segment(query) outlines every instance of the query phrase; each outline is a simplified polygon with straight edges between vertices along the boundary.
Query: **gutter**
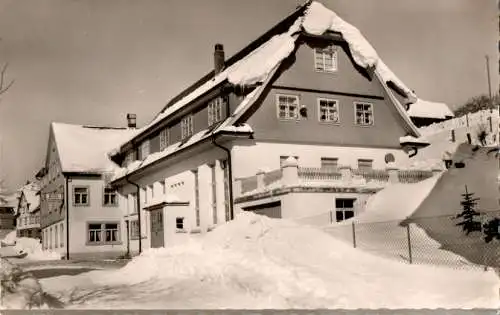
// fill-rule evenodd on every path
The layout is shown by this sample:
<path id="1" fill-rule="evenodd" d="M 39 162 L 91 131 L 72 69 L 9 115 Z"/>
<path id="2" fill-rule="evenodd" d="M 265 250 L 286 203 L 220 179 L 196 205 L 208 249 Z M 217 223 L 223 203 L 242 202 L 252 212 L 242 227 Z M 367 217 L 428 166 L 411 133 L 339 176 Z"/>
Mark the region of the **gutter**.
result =
<path id="1" fill-rule="evenodd" d="M 142 239 L 141 222 L 141 218 L 140 199 L 140 189 L 139 185 L 135 183 L 130 181 L 128 176 L 126 176 L 125 179 L 129 184 L 131 184 L 136 187 L 136 192 L 137 190 L 136 197 L 137 195 L 136 202 L 137 210 L 138 220 L 139 240 L 138 238 L 139 244 L 139 254 L 143 253 L 142 252 Z M 129 234 L 127 234 L 127 238 L 129 238 Z"/>
<path id="2" fill-rule="evenodd" d="M 69 180 L 67 176 L 65 176 L 66 196 L 65 195 L 66 211 L 66 260 L 69 260 L 69 239 L 70 241 L 69 232 L 70 234 L 69 225 Z"/>
<path id="3" fill-rule="evenodd" d="M 233 198 L 233 188 L 232 171 L 232 167 L 231 150 L 221 145 L 216 142 L 215 135 L 212 135 L 211 139 L 213 144 L 217 147 L 225 151 L 227 155 L 227 160 L 228 162 L 226 167 L 228 168 L 228 178 L 229 184 L 228 182 L 229 190 L 229 201 L 230 203 L 229 208 L 230 216 L 230 220 L 234 219 Z"/>

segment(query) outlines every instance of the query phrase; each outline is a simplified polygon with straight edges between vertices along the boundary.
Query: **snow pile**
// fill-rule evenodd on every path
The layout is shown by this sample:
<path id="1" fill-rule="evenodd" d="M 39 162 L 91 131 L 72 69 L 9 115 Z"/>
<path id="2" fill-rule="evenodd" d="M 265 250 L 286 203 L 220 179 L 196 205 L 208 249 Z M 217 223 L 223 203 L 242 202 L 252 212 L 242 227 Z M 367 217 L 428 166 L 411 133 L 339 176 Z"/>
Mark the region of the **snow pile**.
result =
<path id="1" fill-rule="evenodd" d="M 1 282 L 1 300 L 0 309 L 23 309 L 40 308 L 43 304 L 43 292 L 38 280 L 29 274 L 24 272 L 21 268 L 5 259 L 1 259 L 1 266 L 0 270 Z"/>
<path id="2" fill-rule="evenodd" d="M 246 124 L 242 124 L 241 126 L 228 126 L 224 127 L 221 129 L 222 131 L 237 132 L 244 132 L 249 133 L 253 132 L 253 130 L 250 125 Z"/>
<path id="3" fill-rule="evenodd" d="M 147 250 L 122 269 L 115 271 L 96 271 L 72 277 L 65 276 L 47 280 L 42 283 L 47 290 L 68 300 L 70 294 L 76 308 L 178 308 L 217 309 L 224 308 L 273 309 L 304 308 L 448 308 L 497 307 L 498 279 L 493 272 L 460 271 L 429 266 L 407 265 L 381 258 L 361 251 L 332 237 L 318 229 L 299 225 L 287 220 L 277 220 L 244 212 L 237 216 L 235 220 L 219 227 L 202 237 L 192 238 L 180 246 Z M 68 286 L 77 286 L 70 291 Z"/>
<path id="4" fill-rule="evenodd" d="M 355 218 L 351 219 L 358 223 L 366 223 L 399 220 L 403 220 L 412 214 L 430 193 L 441 176 L 441 174 L 427 179 L 417 183 L 409 184 L 404 184 L 400 183 L 394 184 L 390 184 L 382 190 L 369 198 L 366 205 L 365 211 Z"/>
<path id="5" fill-rule="evenodd" d="M 4 237 L 5 238 L 1 241 L 2 245 L 12 246 L 15 245 L 17 237 L 17 232 L 18 231 L 14 230 L 10 232 Z"/>
<path id="6" fill-rule="evenodd" d="M 453 113 L 445 103 L 435 102 L 426 101 L 419 98 L 415 103 L 411 104 L 409 110 L 407 111 L 408 115 L 412 117 L 431 118 L 436 118 L 445 119 L 449 117 L 454 117 Z"/>
<path id="7" fill-rule="evenodd" d="M 16 238 L 14 249 L 18 254 L 28 253 L 26 259 L 33 260 L 61 260 L 61 256 L 58 252 L 47 251 L 42 249 L 42 245 L 38 239 L 29 238 L 25 237 Z"/>

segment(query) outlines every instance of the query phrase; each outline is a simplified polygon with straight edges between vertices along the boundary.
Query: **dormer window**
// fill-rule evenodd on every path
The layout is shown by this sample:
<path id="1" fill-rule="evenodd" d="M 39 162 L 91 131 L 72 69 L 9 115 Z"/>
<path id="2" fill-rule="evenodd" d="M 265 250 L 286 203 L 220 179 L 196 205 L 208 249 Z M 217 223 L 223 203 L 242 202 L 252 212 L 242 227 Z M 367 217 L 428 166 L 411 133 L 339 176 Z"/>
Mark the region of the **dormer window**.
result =
<path id="1" fill-rule="evenodd" d="M 225 99 L 222 97 L 218 97 L 214 99 L 208 104 L 208 125 L 211 126 L 216 123 L 222 120 L 223 112 L 223 107 L 225 103 Z"/>
<path id="2" fill-rule="evenodd" d="M 184 139 L 193 135 L 194 128 L 193 123 L 193 118 L 192 114 L 190 114 L 188 115 L 182 119 L 181 124 L 181 135 L 182 139 Z"/>
<path id="3" fill-rule="evenodd" d="M 335 72 L 338 70 L 337 65 L 337 59 L 338 55 L 337 50 L 334 46 L 330 46 L 322 49 L 318 48 L 314 49 L 315 67 L 316 72 Z"/>
<path id="4" fill-rule="evenodd" d="M 163 151 L 169 144 L 169 132 L 168 128 L 164 128 L 160 133 L 160 151 Z"/>
<path id="5" fill-rule="evenodd" d="M 142 160 L 146 158 L 149 155 L 150 151 L 150 145 L 149 140 L 144 140 L 146 141 L 143 141 L 140 148 L 141 158 Z"/>

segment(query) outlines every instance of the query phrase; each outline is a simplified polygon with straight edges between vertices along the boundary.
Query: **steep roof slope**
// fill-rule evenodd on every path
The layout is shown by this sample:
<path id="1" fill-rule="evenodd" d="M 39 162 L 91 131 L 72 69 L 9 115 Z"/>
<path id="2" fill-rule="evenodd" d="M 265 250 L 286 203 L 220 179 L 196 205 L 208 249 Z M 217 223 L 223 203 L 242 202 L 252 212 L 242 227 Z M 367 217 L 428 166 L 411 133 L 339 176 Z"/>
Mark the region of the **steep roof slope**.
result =
<path id="1" fill-rule="evenodd" d="M 416 94 L 400 80 L 379 57 L 376 51 L 364 37 L 358 29 L 341 19 L 336 13 L 315 1 L 308 1 L 291 14 L 268 32 L 236 54 L 226 62 L 224 71 L 216 75 L 212 72 L 208 74 L 170 101 L 164 109 L 148 124 L 140 129 L 138 133 L 127 139 L 112 151 L 119 151 L 121 147 L 140 134 L 144 132 L 175 112 L 179 110 L 223 82 L 228 82 L 234 85 L 246 85 L 256 83 L 263 83 L 276 68 L 281 64 L 282 60 L 289 56 L 294 50 L 296 35 L 300 32 L 316 35 L 321 35 L 328 31 L 340 33 L 347 42 L 354 60 L 360 67 L 375 71 L 385 87 L 390 82 L 405 94 L 410 104 L 417 101 Z M 415 136 L 419 135 L 418 130 L 409 119 L 405 110 L 395 97 L 390 97 L 405 121 L 410 127 Z M 389 93 L 393 92 L 388 88 Z"/>
<path id="2" fill-rule="evenodd" d="M 64 172 L 93 173 L 100 173 L 113 170 L 116 166 L 109 158 L 107 154 L 116 144 L 122 142 L 137 131 L 132 129 L 87 126 L 58 123 L 52 123 L 51 126 L 57 147 L 62 170 Z"/>
<path id="3" fill-rule="evenodd" d="M 29 208 L 30 212 L 36 210 L 40 205 L 40 197 L 38 194 L 40 187 L 38 183 L 36 182 L 32 182 L 25 185 L 19 190 L 21 194 L 20 199 L 23 195 L 25 199 L 26 197 L 26 201 L 29 205 Z"/>

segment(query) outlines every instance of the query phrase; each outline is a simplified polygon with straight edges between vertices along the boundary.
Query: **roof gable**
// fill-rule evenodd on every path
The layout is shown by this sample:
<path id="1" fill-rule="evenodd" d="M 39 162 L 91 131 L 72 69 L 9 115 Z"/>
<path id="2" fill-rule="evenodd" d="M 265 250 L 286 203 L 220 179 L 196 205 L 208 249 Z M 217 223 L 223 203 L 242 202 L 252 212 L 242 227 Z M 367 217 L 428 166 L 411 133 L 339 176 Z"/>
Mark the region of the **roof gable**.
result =
<path id="1" fill-rule="evenodd" d="M 135 132 L 135 130 L 120 128 L 100 127 L 75 125 L 59 123 L 52 123 L 51 128 L 53 135 L 54 141 L 56 145 L 62 172 L 67 173 L 73 172 L 80 173 L 99 174 L 103 172 L 110 171 L 115 167 L 114 163 L 108 158 L 108 152 L 116 145 Z"/>

